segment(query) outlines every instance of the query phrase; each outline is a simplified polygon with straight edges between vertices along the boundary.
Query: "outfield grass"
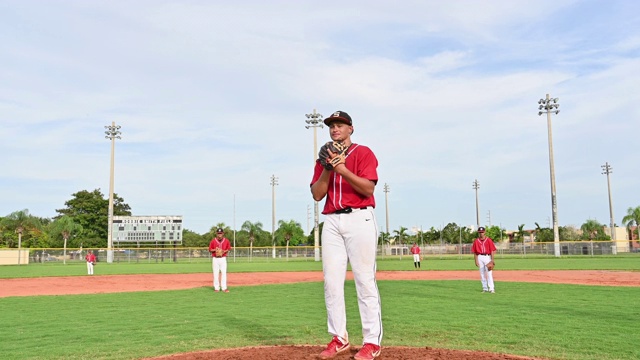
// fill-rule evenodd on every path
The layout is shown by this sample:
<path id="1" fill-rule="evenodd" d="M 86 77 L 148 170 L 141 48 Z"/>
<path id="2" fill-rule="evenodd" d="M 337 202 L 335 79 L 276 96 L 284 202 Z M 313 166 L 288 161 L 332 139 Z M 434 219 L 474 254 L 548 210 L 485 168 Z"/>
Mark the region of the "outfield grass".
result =
<path id="1" fill-rule="evenodd" d="M 321 344 L 328 342 L 322 282 L 309 283 L 234 287 L 231 293 L 214 293 L 209 286 L 189 290 L 106 294 L 0 298 L 3 325 L 0 329 L 0 352 L 3 359 L 129 359 L 224 347 L 238 347 L 254 345 Z M 383 307 L 384 337 L 383 346 L 425 346 L 455 349 L 478 350 L 557 359 L 594 360 L 640 359 L 640 348 L 637 342 L 640 337 L 640 288 L 545 284 L 497 283 L 497 294 L 481 294 L 478 281 L 379 281 Z M 348 332 L 355 345 L 362 340 L 353 281 L 347 281 Z"/>
<path id="2" fill-rule="evenodd" d="M 2 321 L 0 328 L 0 352 L 2 359 L 129 359 L 225 347 L 286 344 L 309 344 L 322 345 L 328 342 L 322 283 L 310 283 L 233 287 L 231 294 L 215 293 L 208 287 L 187 290 L 104 294 L 0 298 Z M 552 284 L 497 282 L 495 294 L 481 294 L 479 281 L 378 281 L 383 305 L 384 346 L 426 346 L 452 349 L 477 350 L 565 360 L 597 360 L 640 359 L 640 288 Z M 499 270 L 595 269 L 640 271 L 640 260 L 635 257 L 534 258 L 498 257 Z M 153 264 L 98 264 L 96 274 L 176 273 L 211 272 L 209 263 L 166 263 Z M 85 264 L 0 266 L 0 278 L 85 275 Z M 290 271 L 321 271 L 321 263 L 305 261 L 230 262 L 229 272 Z M 362 341 L 353 281 L 347 281 L 347 296 L 349 333 L 355 345 Z M 422 266 L 430 270 L 476 270 L 471 257 L 463 259 L 427 259 Z M 411 257 L 402 260 L 388 258 L 378 261 L 379 270 L 413 270 Z"/>

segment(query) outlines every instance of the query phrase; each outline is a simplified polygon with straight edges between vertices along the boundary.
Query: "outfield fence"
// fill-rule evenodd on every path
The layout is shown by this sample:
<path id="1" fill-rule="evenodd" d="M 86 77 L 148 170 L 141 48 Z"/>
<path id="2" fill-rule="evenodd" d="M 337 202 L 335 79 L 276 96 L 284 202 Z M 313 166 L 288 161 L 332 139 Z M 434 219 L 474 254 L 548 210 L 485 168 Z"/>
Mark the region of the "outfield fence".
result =
<path id="1" fill-rule="evenodd" d="M 89 249 L 97 255 L 98 262 L 107 262 L 107 249 L 102 248 L 86 249 L 66 248 L 36 248 L 8 249 L 0 249 L 0 264 L 38 265 L 68 263 L 85 263 L 84 257 Z M 151 263 L 174 262 L 209 262 L 211 257 L 208 248 L 160 247 L 114 248 L 113 263 Z M 314 246 L 291 246 L 287 247 L 236 247 L 229 252 L 228 259 L 235 262 L 268 261 L 315 261 Z M 637 241 L 564 241 L 559 243 L 560 256 L 613 256 L 627 254 L 640 256 L 640 252 Z M 555 245 L 552 241 L 543 243 L 497 243 L 497 256 L 548 257 L 555 257 Z M 472 257 L 471 244 L 446 244 L 420 244 L 421 254 L 428 257 Z M 386 245 L 378 245 L 378 259 L 410 256 L 410 245 Z"/>

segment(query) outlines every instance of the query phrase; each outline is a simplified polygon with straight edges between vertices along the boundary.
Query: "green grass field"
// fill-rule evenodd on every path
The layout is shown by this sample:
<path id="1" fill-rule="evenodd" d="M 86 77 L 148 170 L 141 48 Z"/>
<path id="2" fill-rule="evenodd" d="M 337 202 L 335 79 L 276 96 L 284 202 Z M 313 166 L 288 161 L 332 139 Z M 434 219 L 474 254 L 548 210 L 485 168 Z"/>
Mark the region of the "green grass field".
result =
<path id="1" fill-rule="evenodd" d="M 106 294 L 0 298 L 2 322 L 0 329 L 0 353 L 3 359 L 131 359 L 223 347 L 286 344 L 325 344 L 331 336 L 327 335 L 322 283 L 311 283 L 234 287 L 229 294 L 215 293 L 208 287 L 187 290 Z M 378 281 L 383 305 L 384 337 L 383 346 L 425 346 L 454 349 L 477 350 L 554 359 L 640 359 L 640 288 L 497 282 L 497 295 L 479 293 L 479 281 Z M 598 257 L 593 258 L 529 259 L 509 258 L 499 259 L 500 269 L 583 269 L 640 270 L 640 260 L 636 258 Z M 101 264 L 95 268 L 97 274 L 166 273 L 194 273 L 211 271 L 208 263 L 163 263 L 159 264 Z M 75 265 L 11 266 L 0 267 L 0 278 L 84 275 L 85 266 Z M 229 281 L 232 285 L 233 272 L 268 271 L 321 271 L 321 264 L 313 262 L 230 263 Z M 362 342 L 353 281 L 346 283 L 350 338 L 354 344 Z M 426 260 L 427 268 L 433 270 L 462 270 L 475 269 L 471 260 Z M 410 257 L 403 260 L 389 259 L 379 261 L 379 270 L 410 270 L 413 266 Z"/>

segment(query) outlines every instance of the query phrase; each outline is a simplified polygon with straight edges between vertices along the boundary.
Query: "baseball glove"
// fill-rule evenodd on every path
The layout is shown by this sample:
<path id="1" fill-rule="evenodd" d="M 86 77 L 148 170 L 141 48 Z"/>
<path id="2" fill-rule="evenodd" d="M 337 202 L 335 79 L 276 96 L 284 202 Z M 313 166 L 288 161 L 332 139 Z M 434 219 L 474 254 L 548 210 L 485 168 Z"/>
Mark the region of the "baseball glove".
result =
<path id="1" fill-rule="evenodd" d="M 215 251 L 215 256 L 218 257 L 222 257 L 224 253 L 224 250 L 221 248 L 216 248 Z"/>
<path id="2" fill-rule="evenodd" d="M 487 270 L 492 271 L 494 269 L 495 265 L 496 264 L 492 261 L 490 262 L 486 265 L 487 269 Z"/>
<path id="3" fill-rule="evenodd" d="M 343 164 L 345 160 L 345 156 L 348 149 L 342 142 L 335 141 L 333 142 L 328 142 L 322 146 L 318 154 L 320 163 L 325 169 L 329 170 L 333 170 L 338 164 Z M 332 158 L 330 153 L 334 153 Z"/>

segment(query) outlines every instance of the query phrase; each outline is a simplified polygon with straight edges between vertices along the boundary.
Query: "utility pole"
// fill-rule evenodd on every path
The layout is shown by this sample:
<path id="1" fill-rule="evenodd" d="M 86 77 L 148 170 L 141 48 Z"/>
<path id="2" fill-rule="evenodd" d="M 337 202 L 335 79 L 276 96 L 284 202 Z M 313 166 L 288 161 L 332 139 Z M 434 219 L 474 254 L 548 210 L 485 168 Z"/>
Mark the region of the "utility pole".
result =
<path id="1" fill-rule="evenodd" d="M 236 196 L 234 193 L 233 198 L 233 260 L 235 263 L 236 257 Z"/>
<path id="2" fill-rule="evenodd" d="M 121 139 L 121 126 L 115 124 L 115 122 L 112 122 L 111 126 L 105 126 L 105 129 L 107 129 L 105 138 L 111 140 L 110 177 L 108 212 L 108 226 L 107 263 L 113 263 L 113 236 L 112 231 L 113 223 L 114 189 L 114 161 L 115 143 L 115 139 Z"/>
<path id="3" fill-rule="evenodd" d="M 479 206 L 478 195 L 479 183 L 476 178 L 473 183 L 473 188 L 475 191 L 476 211 L 476 230 L 480 227 L 479 216 Z"/>
<path id="4" fill-rule="evenodd" d="M 555 179 L 552 133 L 551 115 L 552 113 L 559 114 L 559 109 L 558 98 L 550 98 L 550 94 L 546 94 L 546 98 L 538 100 L 539 108 L 538 115 L 547 114 L 548 137 L 549 149 L 550 176 L 551 188 L 552 216 L 553 223 L 554 243 L 554 252 L 556 257 L 560 257 L 559 231 L 558 227 L 557 208 L 556 188 Z"/>
<path id="5" fill-rule="evenodd" d="M 487 214 L 488 226 L 490 227 L 492 226 L 491 219 L 491 214 L 490 210 L 487 210 Z"/>
<path id="6" fill-rule="evenodd" d="M 612 167 L 606 161 L 605 165 L 601 166 L 603 170 L 602 174 L 607 174 L 608 195 L 609 203 L 610 218 L 611 238 L 613 243 L 612 250 L 612 254 L 617 254 L 617 248 L 616 235 L 614 217 L 613 211 L 611 191 L 610 180 L 610 175 L 612 172 Z"/>
<path id="7" fill-rule="evenodd" d="M 313 109 L 313 113 L 304 115 L 308 118 L 304 121 L 308 124 L 305 128 L 313 128 L 314 134 L 314 151 L 313 155 L 314 165 L 317 158 L 318 151 L 317 146 L 317 128 L 322 128 L 322 114 L 317 113 L 315 108 Z M 319 206 L 317 201 L 314 201 L 314 255 L 315 261 L 320 261 L 319 236 Z"/>
<path id="8" fill-rule="evenodd" d="M 386 183 L 385 182 L 383 189 L 383 190 L 385 194 L 385 204 L 386 224 L 386 233 L 388 234 L 390 233 L 389 226 L 389 217 L 388 198 L 388 193 L 390 192 L 390 188 L 388 184 Z"/>
<path id="9" fill-rule="evenodd" d="M 275 260 L 276 256 L 275 234 L 275 231 L 276 222 L 275 211 L 275 186 L 278 185 L 278 181 L 277 183 L 278 178 L 273 175 L 272 174 L 270 185 L 271 183 L 272 189 L 272 231 L 273 257 Z"/>

